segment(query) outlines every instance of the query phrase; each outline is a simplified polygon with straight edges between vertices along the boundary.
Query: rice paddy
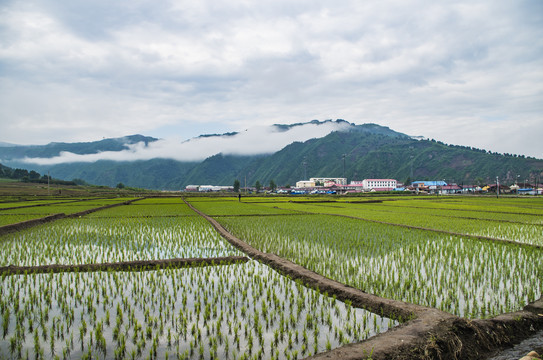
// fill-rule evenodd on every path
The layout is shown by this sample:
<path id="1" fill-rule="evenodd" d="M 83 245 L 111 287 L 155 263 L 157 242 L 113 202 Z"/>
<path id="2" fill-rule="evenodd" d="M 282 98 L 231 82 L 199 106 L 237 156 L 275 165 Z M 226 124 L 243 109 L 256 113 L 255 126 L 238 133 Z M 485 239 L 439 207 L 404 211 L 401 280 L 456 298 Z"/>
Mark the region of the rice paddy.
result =
<path id="1" fill-rule="evenodd" d="M 311 290 L 253 261 L 246 264 L 146 271 L 142 272 L 106 272 L 21 275 L 2 278 L 2 299 L 0 309 L 3 315 L 3 338 L 0 348 L 3 355 L 21 358 L 51 357 L 68 358 L 241 358 L 296 358 L 306 356 L 374 335 L 397 323 Z"/>
<path id="2" fill-rule="evenodd" d="M 398 325 L 398 321 L 358 308 L 282 275 L 255 260 L 239 264 L 152 269 L 144 271 L 112 271 L 9 274 L 0 272 L 0 358 L 101 359 L 298 359 L 369 338 Z M 465 318 L 486 318 L 518 309 L 542 296 L 543 288 L 542 248 L 543 239 L 539 214 L 543 214 L 543 202 L 538 199 L 482 199 L 466 198 L 419 200 L 397 199 L 380 203 L 355 203 L 346 198 L 324 203 L 307 202 L 289 202 L 290 198 L 199 198 L 187 199 L 196 208 L 214 217 L 234 235 L 261 251 L 274 253 L 325 276 L 375 295 L 440 309 Z M 0 266 L 66 265 L 178 258 L 215 258 L 241 254 L 179 198 L 145 199 L 75 218 L 65 219 L 0 236 Z M 0 212 L 1 225 L 56 213 L 68 214 L 125 201 L 130 199 L 90 199 L 76 202 L 37 201 L 33 207 L 20 207 L 21 203 L 4 203 Z M 482 235 L 514 242 L 505 243 L 476 239 L 469 235 Z M 439 233 L 431 229 L 459 232 L 455 235 Z M 404 225 L 425 227 L 431 230 L 417 230 Z"/>
<path id="3" fill-rule="evenodd" d="M 259 218 L 223 217 L 218 219 L 229 231 L 261 251 L 275 253 L 316 272 L 370 293 L 389 298 L 437 308 L 462 317 L 482 318 L 516 310 L 540 297 L 543 289 L 543 267 L 540 260 L 543 253 L 540 249 L 509 244 L 488 242 L 418 230 L 408 230 L 388 225 L 323 215 L 307 215 L 288 218 L 284 217 L 263 217 Z"/>

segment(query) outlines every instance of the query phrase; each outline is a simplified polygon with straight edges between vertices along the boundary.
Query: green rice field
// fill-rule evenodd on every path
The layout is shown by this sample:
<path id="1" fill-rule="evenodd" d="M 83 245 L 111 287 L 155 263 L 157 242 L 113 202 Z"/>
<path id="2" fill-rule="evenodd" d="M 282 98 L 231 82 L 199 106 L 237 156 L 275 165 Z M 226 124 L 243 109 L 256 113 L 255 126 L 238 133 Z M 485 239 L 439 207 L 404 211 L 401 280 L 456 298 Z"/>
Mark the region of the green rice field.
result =
<path id="1" fill-rule="evenodd" d="M 398 325 L 400 321 L 353 306 L 317 289 L 310 289 L 255 260 L 243 263 L 128 271 L 76 271 L 35 273 L 30 269 L 19 276 L 0 271 L 0 358 L 48 359 L 298 359 L 367 339 Z M 434 308 L 468 319 L 488 318 L 507 312 L 515 311 L 540 298 L 543 292 L 543 200 L 536 198 L 426 197 L 349 198 L 345 197 L 243 197 L 241 201 L 232 197 L 191 197 L 184 199 L 199 210 L 213 217 L 233 235 L 257 249 L 280 256 L 317 273 L 376 296 Z M 179 197 L 162 198 L 60 199 L 4 202 L 0 207 L 0 226 L 60 213 L 70 214 L 131 200 L 136 201 L 73 218 L 66 218 L 0 235 L 0 266 L 77 265 L 182 258 L 214 258 L 243 255 Z"/>

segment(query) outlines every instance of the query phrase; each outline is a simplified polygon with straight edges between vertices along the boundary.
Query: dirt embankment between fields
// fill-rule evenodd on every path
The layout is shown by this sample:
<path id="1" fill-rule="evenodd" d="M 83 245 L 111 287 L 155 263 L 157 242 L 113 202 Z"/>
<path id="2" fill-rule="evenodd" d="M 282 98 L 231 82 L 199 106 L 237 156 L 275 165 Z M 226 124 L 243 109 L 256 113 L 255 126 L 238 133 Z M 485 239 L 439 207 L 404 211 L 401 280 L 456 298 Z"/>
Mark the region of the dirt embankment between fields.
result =
<path id="1" fill-rule="evenodd" d="M 364 308 L 386 317 L 408 320 L 395 328 L 362 342 L 348 345 L 313 356 L 312 359 L 417 359 L 485 359 L 501 349 L 509 347 L 534 334 L 543 327 L 543 299 L 527 305 L 522 311 L 502 315 L 486 320 L 471 320 L 462 318 L 431 308 L 375 296 L 325 277 L 276 255 L 259 251 L 231 234 L 218 222 L 186 202 L 192 209 L 207 220 L 226 240 L 252 258 L 262 262 L 294 279 L 299 279 L 307 286 L 335 296 L 342 301 L 350 300 L 354 306 Z"/>
<path id="2" fill-rule="evenodd" d="M 205 258 L 180 258 L 153 260 L 142 260 L 108 263 L 85 264 L 73 265 L 63 265 L 55 264 L 35 266 L 6 266 L 0 267 L 0 275 L 11 275 L 45 273 L 74 272 L 82 272 L 105 271 L 111 270 L 116 271 L 133 271 L 152 270 L 170 268 L 209 266 L 236 264 L 247 262 L 249 259 L 244 256 L 227 256 L 229 257 Z"/>
<path id="3" fill-rule="evenodd" d="M 74 264 L 67 265 L 55 264 L 32 266 L 0 266 L 0 275 L 11 275 L 44 273 L 105 271 L 111 270 L 116 271 L 136 271 L 161 269 L 171 267 L 189 267 L 206 266 L 227 265 L 247 262 L 249 259 L 244 256 L 227 256 L 229 257 L 205 258 L 179 258 L 152 260 L 142 260 L 107 263 L 83 264 Z M 90 209 L 80 212 L 67 215 L 62 213 L 0 227 L 0 235 L 7 233 L 14 232 L 60 219 L 67 218 L 77 218 L 97 211 L 119 206 L 123 205 L 127 205 L 142 199 L 134 199 L 123 202 Z"/>
<path id="4" fill-rule="evenodd" d="M 507 243 L 525 247 L 543 248 L 543 246 L 535 244 L 523 243 L 511 240 L 503 239 L 496 238 L 466 233 L 460 233 L 444 230 L 416 226 L 404 224 L 388 222 L 364 218 L 363 217 L 353 216 L 341 214 L 325 213 L 320 213 L 323 215 L 334 216 L 366 221 L 369 222 L 382 224 L 399 227 L 410 229 L 420 230 L 433 232 L 456 236 L 464 237 L 481 240 L 488 241 L 503 243 Z"/>
<path id="5" fill-rule="evenodd" d="M 112 204 L 90 209 L 76 213 L 71 214 L 67 215 L 63 213 L 60 213 L 39 218 L 8 225 L 0 226 L 0 236 L 9 233 L 18 231 L 64 218 L 75 218 L 89 214 L 97 211 L 119 206 L 124 205 L 128 205 L 134 202 L 142 199 L 136 199 L 125 201 L 120 203 Z M 41 205 L 35 205 L 38 206 L 43 206 Z"/>

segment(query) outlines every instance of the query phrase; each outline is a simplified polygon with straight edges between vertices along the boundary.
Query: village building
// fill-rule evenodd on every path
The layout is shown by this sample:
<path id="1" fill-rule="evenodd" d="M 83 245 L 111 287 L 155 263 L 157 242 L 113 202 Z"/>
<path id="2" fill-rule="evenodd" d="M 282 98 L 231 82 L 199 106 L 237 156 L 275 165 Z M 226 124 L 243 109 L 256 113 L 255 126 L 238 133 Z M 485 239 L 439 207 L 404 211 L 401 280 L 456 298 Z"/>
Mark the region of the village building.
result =
<path id="1" fill-rule="evenodd" d="M 397 186 L 397 180 L 393 179 L 365 179 L 363 180 L 362 181 L 362 186 L 364 191 L 390 191 L 394 190 Z M 353 183 L 352 181 L 351 184 Z"/>
<path id="2" fill-rule="evenodd" d="M 322 184 L 323 186 L 327 186 L 324 184 L 328 184 L 332 183 L 338 185 L 347 185 L 347 178 L 327 178 L 323 177 L 317 178 L 319 177 L 314 177 L 309 179 L 312 181 L 317 184 Z"/>
<path id="3" fill-rule="evenodd" d="M 311 180 L 304 180 L 296 182 L 296 188 L 312 188 L 316 186 L 315 183 L 315 181 Z"/>
<path id="4" fill-rule="evenodd" d="M 462 192 L 462 188 L 456 184 L 448 184 L 450 185 L 445 185 L 440 187 L 440 193 L 443 194 L 457 194 Z"/>

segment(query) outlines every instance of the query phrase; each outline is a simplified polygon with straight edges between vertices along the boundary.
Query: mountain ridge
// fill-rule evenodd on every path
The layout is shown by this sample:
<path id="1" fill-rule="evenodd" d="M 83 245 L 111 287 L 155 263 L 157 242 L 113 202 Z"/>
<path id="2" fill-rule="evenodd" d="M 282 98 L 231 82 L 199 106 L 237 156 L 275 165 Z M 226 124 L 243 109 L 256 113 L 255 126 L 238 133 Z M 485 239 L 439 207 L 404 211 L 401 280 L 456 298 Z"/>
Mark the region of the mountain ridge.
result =
<path id="1" fill-rule="evenodd" d="M 356 180 L 367 178 L 394 178 L 400 181 L 413 180 L 436 179 L 460 183 L 473 183 L 480 180 L 489 181 L 498 176 L 505 181 L 514 181 L 518 175 L 536 180 L 543 175 L 543 160 L 523 156 L 493 153 L 469 147 L 445 144 L 435 140 L 417 139 L 377 124 L 367 124 L 357 125 L 338 119 L 286 125 L 275 124 L 286 136 L 291 129 L 304 130 L 300 126 L 337 125 L 339 130 L 333 131 L 324 136 L 301 141 L 293 141 L 279 150 L 268 154 L 234 154 L 219 152 L 200 161 L 181 161 L 165 158 L 158 158 L 129 161 L 100 160 L 86 163 L 78 162 L 49 165 L 37 165 L 22 162 L 13 156 L 44 155 L 57 156 L 63 151 L 73 150 L 77 154 L 94 154 L 104 151 L 127 151 L 131 145 L 142 143 L 146 147 L 160 140 L 152 137 L 137 135 L 85 143 L 53 143 L 42 146 L 17 146 L 0 148 L 0 158 L 5 165 L 46 173 L 50 172 L 57 178 L 67 180 L 82 179 L 91 184 L 114 186 L 121 182 L 128 186 L 156 189 L 179 190 L 190 184 L 231 185 L 236 179 L 249 185 L 258 181 L 267 185 L 271 180 L 280 185 L 293 185 L 296 181 L 314 177 L 345 177 Z M 238 133 L 206 134 L 203 138 L 234 139 Z"/>

